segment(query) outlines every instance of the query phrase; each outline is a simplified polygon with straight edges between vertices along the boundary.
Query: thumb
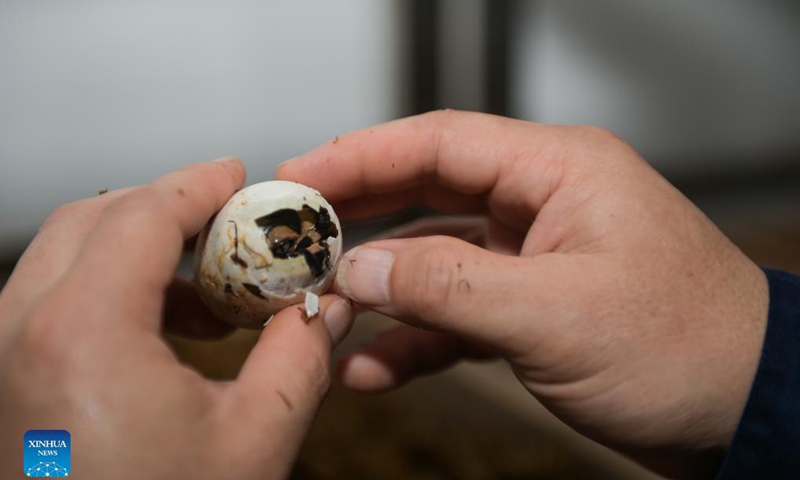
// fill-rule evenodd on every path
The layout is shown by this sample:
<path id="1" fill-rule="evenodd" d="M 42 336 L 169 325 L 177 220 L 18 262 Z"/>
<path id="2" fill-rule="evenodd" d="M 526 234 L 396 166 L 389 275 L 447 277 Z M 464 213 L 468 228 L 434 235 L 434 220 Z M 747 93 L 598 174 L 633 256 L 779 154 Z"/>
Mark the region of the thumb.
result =
<path id="1" fill-rule="evenodd" d="M 331 349 L 344 338 L 353 323 L 354 315 L 350 302 L 335 295 L 325 295 L 319 298 L 319 313 L 308 319 L 302 306 L 287 307 L 272 318 L 245 362 L 237 379 L 226 390 L 226 410 L 223 416 L 226 426 L 232 433 L 230 438 L 237 438 L 247 431 L 250 436 L 264 435 L 263 441 L 276 436 L 281 438 L 286 458 L 293 458 L 329 386 L 331 374 L 330 361 Z M 260 440 L 252 443 L 261 448 Z"/>
<path id="2" fill-rule="evenodd" d="M 433 236 L 408 239 L 394 239 L 367 243 L 348 252 L 340 264 L 336 279 L 337 288 L 340 292 L 359 304 L 407 323 L 425 328 L 446 332 L 489 347 L 501 353 L 513 354 L 521 335 L 531 335 L 530 328 L 535 322 L 537 299 L 545 294 L 538 290 L 534 259 L 500 255 L 455 238 L 444 236 Z"/>

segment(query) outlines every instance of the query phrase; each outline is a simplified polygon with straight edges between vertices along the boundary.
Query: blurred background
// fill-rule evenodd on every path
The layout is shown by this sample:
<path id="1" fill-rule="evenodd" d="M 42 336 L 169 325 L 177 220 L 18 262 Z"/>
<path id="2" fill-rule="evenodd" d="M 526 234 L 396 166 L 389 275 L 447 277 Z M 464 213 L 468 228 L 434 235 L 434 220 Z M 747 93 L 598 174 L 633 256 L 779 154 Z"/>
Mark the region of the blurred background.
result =
<path id="1" fill-rule="evenodd" d="M 800 4 L 792 0 L 677 0 L 662 2 L 655 0 L 365 0 L 273 2 L 250 0 L 41 1 L 3 0 L 0 9 L 0 287 L 46 215 L 60 204 L 122 186 L 140 183 L 185 164 L 231 154 L 244 158 L 251 183 L 271 179 L 276 165 L 342 133 L 398 117 L 445 107 L 483 111 L 541 122 L 600 125 L 620 135 L 696 203 L 753 258 L 764 265 L 800 271 Z M 363 398 L 333 389 L 294 472 L 300 478 L 653 478 L 636 466 L 566 429 L 525 394 L 502 364 L 463 365 L 445 375 L 419 381 L 395 394 Z M 232 377 L 254 339 L 253 332 L 239 332 L 224 342 L 209 343 L 172 339 L 181 357 L 213 377 Z M 350 243 L 421 213 L 417 210 L 377 222 L 345 226 Z M 378 317 L 362 318 L 341 355 L 392 322 Z"/>

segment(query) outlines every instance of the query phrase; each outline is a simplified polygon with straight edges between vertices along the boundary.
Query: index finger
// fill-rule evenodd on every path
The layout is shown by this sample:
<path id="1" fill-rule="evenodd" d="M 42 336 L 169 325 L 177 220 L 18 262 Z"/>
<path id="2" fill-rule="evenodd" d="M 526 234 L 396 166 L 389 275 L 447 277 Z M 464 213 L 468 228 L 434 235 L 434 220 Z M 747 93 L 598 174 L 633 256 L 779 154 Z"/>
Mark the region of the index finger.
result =
<path id="1" fill-rule="evenodd" d="M 282 164 L 276 173 L 276 178 L 300 182 L 317 189 L 331 202 L 341 202 L 357 198 L 406 191 L 432 182 L 464 195 L 489 194 L 489 200 L 510 208 L 538 210 L 554 189 L 560 169 L 552 168 L 553 156 L 548 153 L 553 144 L 553 133 L 555 128 L 491 115 L 445 110 L 402 119 L 343 135 L 311 152 Z"/>
<path id="2" fill-rule="evenodd" d="M 84 298 L 89 291 L 93 298 L 104 298 L 102 304 L 131 311 L 142 311 L 143 300 L 162 299 L 164 290 L 172 280 L 183 249 L 183 241 L 196 234 L 243 184 L 245 175 L 244 167 L 238 159 L 223 159 L 219 161 L 192 165 L 166 175 L 117 199 L 105 208 L 83 247 L 64 283 L 78 284 Z M 161 308 L 159 302 L 152 307 Z M 93 303 L 94 308 L 101 306 Z"/>

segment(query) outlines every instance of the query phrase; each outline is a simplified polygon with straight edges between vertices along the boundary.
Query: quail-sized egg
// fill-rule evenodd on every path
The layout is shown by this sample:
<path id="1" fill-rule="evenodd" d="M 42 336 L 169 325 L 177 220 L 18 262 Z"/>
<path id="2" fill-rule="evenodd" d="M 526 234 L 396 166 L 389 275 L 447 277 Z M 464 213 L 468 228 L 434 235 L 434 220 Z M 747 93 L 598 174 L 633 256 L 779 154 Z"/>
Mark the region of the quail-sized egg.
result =
<path id="1" fill-rule="evenodd" d="M 261 328 L 271 315 L 290 305 L 304 302 L 306 294 L 321 295 L 331 284 L 341 255 L 342 247 L 341 226 L 331 206 L 318 191 L 300 184 L 284 181 L 268 181 L 247 187 L 233 195 L 199 236 L 195 256 L 195 279 L 201 298 L 215 315 L 232 324 L 246 328 Z"/>

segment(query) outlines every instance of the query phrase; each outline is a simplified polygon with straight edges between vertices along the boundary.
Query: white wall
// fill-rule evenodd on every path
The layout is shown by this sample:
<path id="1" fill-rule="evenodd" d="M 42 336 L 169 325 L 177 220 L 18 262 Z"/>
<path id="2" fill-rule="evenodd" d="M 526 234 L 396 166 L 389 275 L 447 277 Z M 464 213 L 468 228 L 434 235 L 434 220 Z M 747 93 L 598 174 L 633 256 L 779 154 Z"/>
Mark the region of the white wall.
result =
<path id="1" fill-rule="evenodd" d="M 183 164 L 230 154 L 241 155 L 249 167 L 249 182 L 271 179 L 275 165 L 343 132 L 396 117 L 398 102 L 398 26 L 395 3 L 368 0 L 271 2 L 254 0 L 216 1 L 180 0 L 111 1 L 89 0 L 5 0 L 0 3 L 0 256 L 23 247 L 50 210 L 61 203 L 96 194 L 98 190 L 143 182 Z"/>
<path id="2" fill-rule="evenodd" d="M 513 96 L 516 100 L 514 115 L 546 122 L 601 125 L 614 131 L 633 144 L 662 170 L 687 172 L 736 167 L 735 161 L 751 157 L 768 163 L 775 153 L 800 152 L 800 2 L 780 0 L 544 0 L 521 3 L 512 60 L 515 65 Z"/>

